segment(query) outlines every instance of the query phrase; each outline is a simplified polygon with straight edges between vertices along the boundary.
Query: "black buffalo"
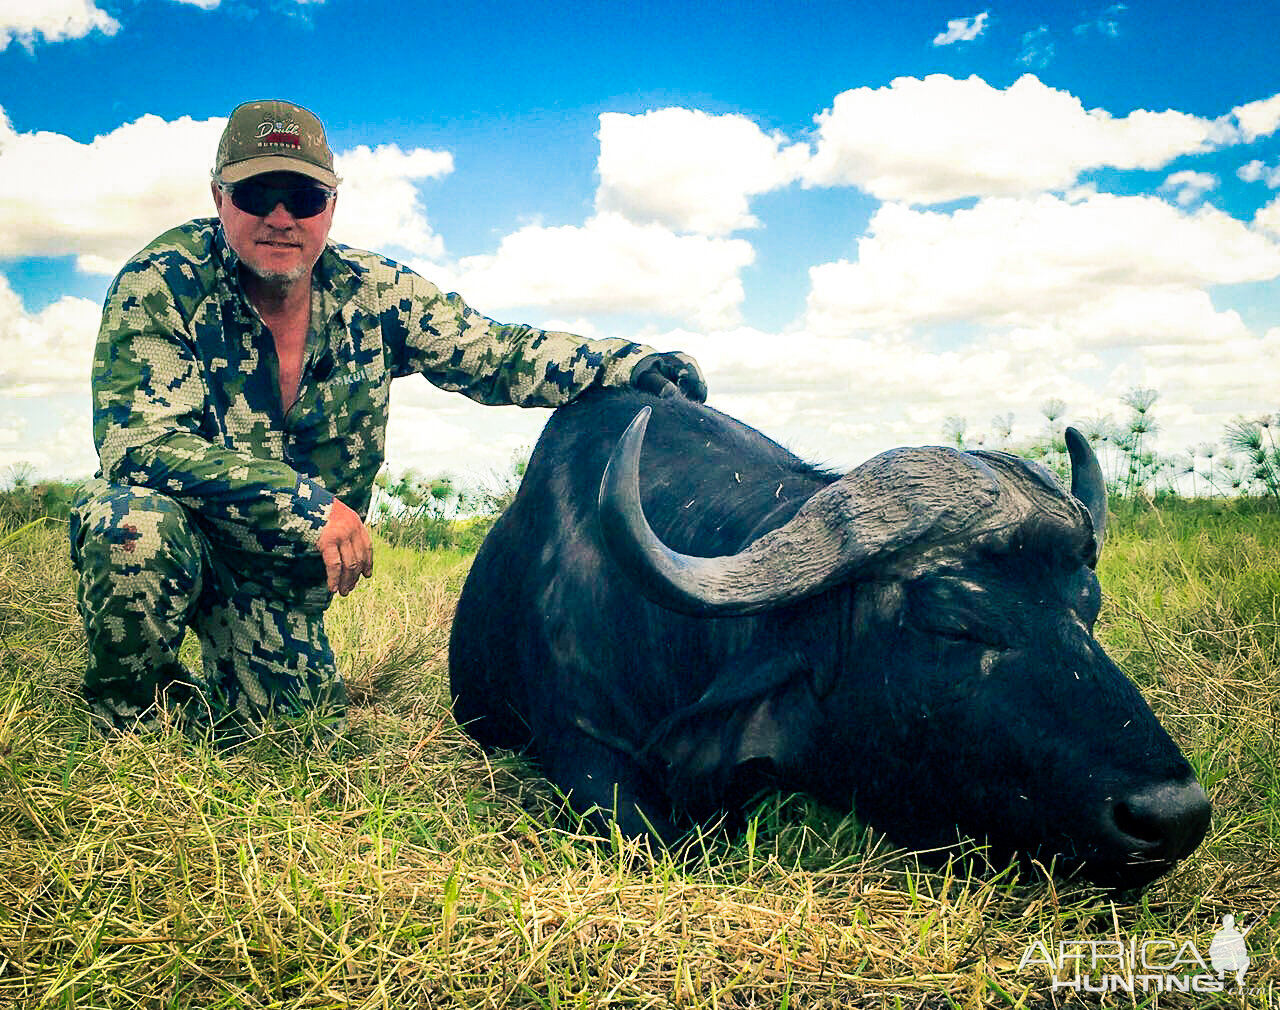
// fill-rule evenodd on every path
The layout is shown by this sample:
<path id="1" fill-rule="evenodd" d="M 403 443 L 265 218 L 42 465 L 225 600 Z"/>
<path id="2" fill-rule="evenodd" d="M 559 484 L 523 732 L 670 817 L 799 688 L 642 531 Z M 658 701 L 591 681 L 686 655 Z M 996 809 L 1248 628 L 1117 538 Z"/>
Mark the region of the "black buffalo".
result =
<path id="1" fill-rule="evenodd" d="M 809 466 L 755 430 L 704 405 L 627 390 L 592 395 L 555 412 L 538 442 L 516 499 L 482 544 L 460 598 L 449 652 L 456 719 L 485 746 L 530 749 L 579 811 L 608 811 L 626 834 L 678 837 L 680 824 L 736 804 L 764 780 L 848 808 L 907 848 L 953 846 L 961 835 L 987 840 L 998 858 L 1017 851 L 1120 887 L 1147 883 L 1194 850 L 1207 830 L 1210 804 L 1183 756 L 1136 689 L 1092 637 L 1101 595 L 1093 569 L 1106 525 L 1105 490 L 1096 458 L 1083 437 L 1067 429 L 1074 476 L 1069 494 L 1045 468 L 1006 453 L 933 447 L 892 449 L 842 476 Z"/>

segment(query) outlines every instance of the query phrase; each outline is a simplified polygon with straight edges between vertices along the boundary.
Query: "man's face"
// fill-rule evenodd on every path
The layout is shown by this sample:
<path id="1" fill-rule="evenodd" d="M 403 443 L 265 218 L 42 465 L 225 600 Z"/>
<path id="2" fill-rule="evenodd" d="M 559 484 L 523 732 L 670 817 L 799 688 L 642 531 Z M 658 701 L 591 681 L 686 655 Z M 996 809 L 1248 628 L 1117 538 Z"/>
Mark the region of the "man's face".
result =
<path id="1" fill-rule="evenodd" d="M 228 243 L 248 269 L 267 282 L 290 284 L 308 275 L 323 250 L 331 226 L 336 196 L 329 200 L 320 213 L 310 217 L 295 217 L 282 202 L 277 202 L 261 217 L 236 207 L 229 192 L 224 192 L 215 181 L 212 188 L 214 200 Z M 317 186 L 314 181 L 295 173 L 275 172 L 257 176 L 240 184 L 291 189 Z"/>

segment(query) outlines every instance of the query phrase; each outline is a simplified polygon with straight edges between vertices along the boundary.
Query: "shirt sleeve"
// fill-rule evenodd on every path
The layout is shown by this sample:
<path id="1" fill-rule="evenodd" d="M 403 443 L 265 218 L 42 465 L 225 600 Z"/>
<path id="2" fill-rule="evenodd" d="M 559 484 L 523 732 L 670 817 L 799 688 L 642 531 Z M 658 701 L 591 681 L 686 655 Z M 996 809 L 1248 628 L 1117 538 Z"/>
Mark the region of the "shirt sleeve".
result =
<path id="1" fill-rule="evenodd" d="M 316 481 L 302 475 L 280 460 L 259 458 L 211 441 L 201 430 L 208 390 L 193 339 L 158 265 L 141 263 L 128 265 L 115 280 L 106 298 L 91 376 L 95 441 L 104 478 L 111 482 L 151 488 L 181 502 L 241 550 L 260 553 L 303 555 L 312 553 L 335 497 Z"/>
<path id="2" fill-rule="evenodd" d="M 405 267 L 398 270 L 396 303 L 402 332 L 390 335 L 396 358 L 397 376 L 419 372 L 440 388 L 461 393 L 481 403 L 553 407 L 567 403 L 591 387 L 628 385 L 633 367 L 654 349 L 643 344 L 619 338 L 591 340 L 566 332 L 545 330 L 525 325 L 499 323 L 470 308 L 457 293 L 443 294 L 436 286 Z"/>

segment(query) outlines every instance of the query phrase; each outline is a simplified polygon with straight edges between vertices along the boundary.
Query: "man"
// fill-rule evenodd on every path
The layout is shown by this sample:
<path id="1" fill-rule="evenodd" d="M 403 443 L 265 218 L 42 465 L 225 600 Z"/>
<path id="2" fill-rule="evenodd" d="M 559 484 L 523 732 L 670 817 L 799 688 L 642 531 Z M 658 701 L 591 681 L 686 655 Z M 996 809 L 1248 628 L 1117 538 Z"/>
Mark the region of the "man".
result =
<path id="1" fill-rule="evenodd" d="M 217 151 L 211 191 L 218 217 L 192 221 L 158 237 L 122 269 L 108 292 L 92 369 L 94 434 L 102 468 L 77 499 L 69 533 L 89 651 L 83 691 L 99 727 L 118 730 L 154 724 L 163 702 L 177 712 L 186 728 L 236 738 L 273 713 L 341 715 L 346 695 L 322 624 L 333 592 L 346 595 L 374 571 L 371 540 L 363 521 L 383 458 L 391 378 L 419 372 L 436 385 L 485 403 L 556 407 L 597 386 L 635 385 L 705 400 L 706 386 L 693 359 L 623 340 L 587 341 L 569 334 L 495 323 L 394 261 L 328 242 L 339 182 L 321 122 L 305 109 L 283 101 L 248 102 L 233 111 Z M 183 668 L 177 652 L 189 625 L 201 640 L 203 672 Z"/>

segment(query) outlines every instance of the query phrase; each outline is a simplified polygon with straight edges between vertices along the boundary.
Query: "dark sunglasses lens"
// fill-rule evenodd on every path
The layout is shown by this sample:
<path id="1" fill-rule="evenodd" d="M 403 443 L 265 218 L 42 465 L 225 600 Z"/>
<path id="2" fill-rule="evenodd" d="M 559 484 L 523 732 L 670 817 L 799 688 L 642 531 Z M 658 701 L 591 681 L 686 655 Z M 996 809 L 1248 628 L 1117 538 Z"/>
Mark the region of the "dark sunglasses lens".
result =
<path id="1" fill-rule="evenodd" d="M 232 204 L 245 213 L 261 217 L 269 215 L 279 203 L 284 203 L 286 210 L 296 218 L 308 218 L 319 214 L 327 205 L 330 194 L 325 190 L 317 187 L 277 188 L 248 183 L 232 187 L 230 193 Z"/>

